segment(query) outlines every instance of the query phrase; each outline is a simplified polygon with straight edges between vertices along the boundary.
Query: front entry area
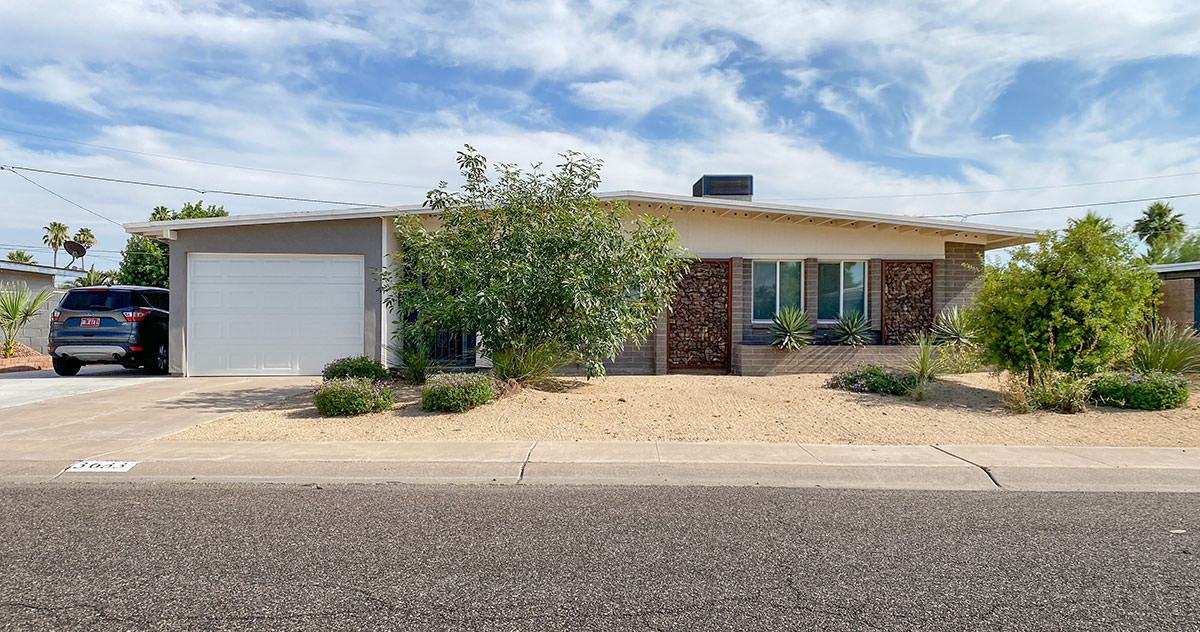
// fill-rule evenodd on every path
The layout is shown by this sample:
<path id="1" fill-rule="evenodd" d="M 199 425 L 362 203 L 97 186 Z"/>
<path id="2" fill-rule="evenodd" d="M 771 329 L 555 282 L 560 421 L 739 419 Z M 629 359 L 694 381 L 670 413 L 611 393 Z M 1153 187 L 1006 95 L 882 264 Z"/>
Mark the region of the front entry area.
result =
<path id="1" fill-rule="evenodd" d="M 704 259 L 693 263 L 679 284 L 668 320 L 668 347 L 667 370 L 681 369 L 729 370 L 731 347 L 731 261 L 727 259 Z"/>
<path id="2" fill-rule="evenodd" d="M 319 375 L 325 364 L 337 358 L 364 355 L 364 261 L 361 255 L 202 254 L 188 253 L 187 326 L 184 348 L 186 371 L 188 376 Z"/>

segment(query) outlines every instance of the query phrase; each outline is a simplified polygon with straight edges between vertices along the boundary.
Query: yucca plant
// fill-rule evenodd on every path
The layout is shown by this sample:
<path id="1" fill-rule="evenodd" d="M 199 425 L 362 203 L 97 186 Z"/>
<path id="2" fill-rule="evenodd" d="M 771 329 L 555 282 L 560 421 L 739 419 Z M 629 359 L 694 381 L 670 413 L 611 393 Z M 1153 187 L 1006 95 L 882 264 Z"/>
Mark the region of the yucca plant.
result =
<path id="1" fill-rule="evenodd" d="M 870 332 L 870 323 L 866 316 L 857 311 L 849 311 L 838 319 L 831 333 L 831 338 L 835 344 L 858 346 L 864 346 L 870 343 L 871 339 Z"/>
<path id="2" fill-rule="evenodd" d="M 810 344 L 813 339 L 813 323 L 808 313 L 798 308 L 788 307 L 779 311 L 774 317 L 771 329 L 772 339 L 772 344 L 779 349 L 789 351 L 798 350 Z"/>
<path id="3" fill-rule="evenodd" d="M 25 284 L 0 284 L 0 329 L 4 334 L 3 357 L 12 357 L 15 353 L 16 337 L 23 328 L 33 319 L 39 309 L 52 295 L 52 290 L 47 288 L 34 295 Z"/>
<path id="4" fill-rule="evenodd" d="M 1129 361 L 1131 368 L 1140 372 L 1160 371 L 1170 373 L 1191 373 L 1200 371 L 1200 337 L 1193 328 L 1178 324 L 1168 319 L 1154 320 L 1146 326 L 1136 340 L 1134 350 Z"/>
<path id="5" fill-rule="evenodd" d="M 935 336 L 929 332 L 919 332 L 912 335 L 908 342 L 913 347 L 911 355 L 906 359 L 904 368 L 917 377 L 921 382 L 933 382 L 945 372 L 945 360 L 938 350 Z"/>
<path id="6" fill-rule="evenodd" d="M 973 345 L 976 338 L 976 332 L 970 320 L 968 311 L 957 306 L 949 306 L 939 313 L 932 328 L 932 332 L 937 342 L 955 345 Z"/>

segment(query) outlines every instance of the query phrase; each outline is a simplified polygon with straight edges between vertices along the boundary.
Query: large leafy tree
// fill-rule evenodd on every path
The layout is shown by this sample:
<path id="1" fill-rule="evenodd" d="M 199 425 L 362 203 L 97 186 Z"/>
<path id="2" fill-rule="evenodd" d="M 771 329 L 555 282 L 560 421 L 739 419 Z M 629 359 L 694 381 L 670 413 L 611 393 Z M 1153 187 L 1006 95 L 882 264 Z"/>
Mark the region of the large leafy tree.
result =
<path id="1" fill-rule="evenodd" d="M 8 252 L 6 257 L 8 261 L 19 263 L 35 263 L 33 256 L 24 250 L 15 250 Z"/>
<path id="2" fill-rule="evenodd" d="M 991 362 L 1003 368 L 1026 374 L 1032 382 L 1039 369 L 1091 373 L 1105 368 L 1131 351 L 1134 332 L 1146 323 L 1154 311 L 1158 277 L 1136 253 L 1132 239 L 1109 220 L 1089 213 L 1084 219 L 1071 220 L 1066 230 L 1040 234 L 1036 245 L 1018 247 L 1007 262 L 985 264 L 982 275 L 982 285 L 974 303 L 974 318 L 979 328 L 979 343 Z"/>
<path id="3" fill-rule="evenodd" d="M 84 227 L 79 229 L 72 240 L 82 245 L 86 249 L 90 249 L 96 242 L 96 238 L 89 228 Z M 83 259 L 84 257 L 80 256 L 80 266 L 82 269 Z"/>
<path id="4" fill-rule="evenodd" d="M 1182 237 L 1187 229 L 1180 213 L 1176 212 L 1168 203 L 1157 201 L 1148 206 L 1134 224 L 1134 232 L 1147 246 L 1146 258 L 1151 263 L 1157 263 L 1162 259 L 1165 251 Z"/>
<path id="5" fill-rule="evenodd" d="M 57 268 L 57 254 L 59 250 L 70 238 L 70 233 L 69 228 L 65 224 L 58 222 L 51 222 L 46 226 L 42 228 L 45 232 L 43 239 L 44 244 L 51 248 L 53 252 L 53 266 Z"/>
<path id="6" fill-rule="evenodd" d="M 634 215 L 624 202 L 601 203 L 594 195 L 602 162 L 575 152 L 562 153 L 563 163 L 547 174 L 537 164 L 528 172 L 509 164 L 496 164 L 492 181 L 486 158 L 468 146 L 457 159 L 465 183 L 459 192 L 450 192 L 445 182 L 428 194 L 427 204 L 439 213 L 437 227 L 427 227 L 416 216 L 402 215 L 395 221 L 401 246 L 389 271 L 381 276 L 388 300 L 410 317 L 408 331 L 452 330 L 480 333 L 482 352 L 490 354 L 500 370 L 499 358 L 538 358 L 541 366 L 573 362 L 583 365 L 589 377 L 604 375 L 603 361 L 614 358 L 629 340 L 641 345 L 652 330 L 661 311 L 666 308 L 690 260 L 668 218 Z"/>
<path id="7" fill-rule="evenodd" d="M 169 287 L 169 246 L 165 243 L 141 236 L 134 235 L 128 239 L 117 274 L 117 281 L 123 284 L 163 287 Z M 194 204 L 186 203 L 177 211 L 163 206 L 155 207 L 150 216 L 150 221 L 161 221 L 228 216 L 223 206 L 210 205 L 206 208 L 201 200 Z"/>

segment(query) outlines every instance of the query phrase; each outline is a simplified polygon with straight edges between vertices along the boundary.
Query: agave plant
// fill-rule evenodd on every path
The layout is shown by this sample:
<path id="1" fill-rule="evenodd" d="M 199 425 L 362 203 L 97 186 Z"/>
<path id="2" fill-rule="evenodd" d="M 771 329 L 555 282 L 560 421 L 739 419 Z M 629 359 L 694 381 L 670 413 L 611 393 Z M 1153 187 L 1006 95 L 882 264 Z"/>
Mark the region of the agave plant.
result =
<path id="1" fill-rule="evenodd" d="M 864 346 L 871 342 L 870 330 L 870 323 L 866 316 L 857 311 L 849 311 L 839 318 L 832 331 L 831 338 L 834 343 L 842 345 Z"/>
<path id="2" fill-rule="evenodd" d="M 25 284 L 0 285 L 0 330 L 5 335 L 2 357 L 11 357 L 15 354 L 16 336 L 34 317 L 39 309 L 52 295 L 52 290 L 47 288 L 35 295 Z"/>
<path id="3" fill-rule="evenodd" d="M 932 332 L 938 342 L 955 345 L 969 345 L 974 344 L 977 334 L 971 322 L 967 311 L 957 306 L 948 306 L 938 315 L 932 328 Z"/>
<path id="4" fill-rule="evenodd" d="M 1158 371 L 1174 373 L 1188 373 L 1200 371 L 1200 337 L 1194 329 L 1173 322 L 1167 319 L 1152 321 L 1141 333 L 1135 343 L 1134 351 L 1129 361 L 1132 369 L 1143 372 Z"/>
<path id="5" fill-rule="evenodd" d="M 774 317 L 771 329 L 772 339 L 772 344 L 782 350 L 793 351 L 798 350 L 810 344 L 813 339 L 813 323 L 808 313 L 798 308 L 792 307 L 787 307 L 778 312 Z"/>

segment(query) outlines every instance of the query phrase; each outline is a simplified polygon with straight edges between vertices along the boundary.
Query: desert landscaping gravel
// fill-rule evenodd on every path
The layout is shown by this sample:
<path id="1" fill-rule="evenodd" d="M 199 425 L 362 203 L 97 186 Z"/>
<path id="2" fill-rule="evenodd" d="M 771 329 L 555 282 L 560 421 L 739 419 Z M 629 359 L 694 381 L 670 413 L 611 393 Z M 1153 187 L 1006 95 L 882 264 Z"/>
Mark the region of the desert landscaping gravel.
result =
<path id="1" fill-rule="evenodd" d="M 753 377 L 717 375 L 616 376 L 601 380 L 561 379 L 544 389 L 526 388 L 511 396 L 462 414 L 421 412 L 418 387 L 399 386 L 396 406 L 390 411 L 347 418 L 321 418 L 316 414 L 309 395 L 300 396 L 196 426 L 168 438 L 190 440 L 309 441 L 394 440 L 511 440 L 736 441 L 860 444 L 952 444 L 1200 447 L 1200 394 L 1195 387 L 1186 407 L 1168 411 L 1132 411 L 1093 407 L 1083 414 L 1010 414 L 1001 406 L 998 377 L 980 373 L 952 376 L 936 384 L 928 401 L 915 402 L 899 397 L 844 392 L 821 388 L 828 375 Z"/>

